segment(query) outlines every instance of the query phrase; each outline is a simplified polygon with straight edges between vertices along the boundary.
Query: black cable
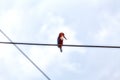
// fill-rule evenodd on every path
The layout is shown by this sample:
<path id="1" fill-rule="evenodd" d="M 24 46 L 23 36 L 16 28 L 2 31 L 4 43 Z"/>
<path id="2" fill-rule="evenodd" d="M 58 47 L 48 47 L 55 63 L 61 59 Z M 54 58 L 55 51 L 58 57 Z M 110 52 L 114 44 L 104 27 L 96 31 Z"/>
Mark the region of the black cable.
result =
<path id="1" fill-rule="evenodd" d="M 39 67 L 26 55 L 16 44 L 12 44 L 26 57 L 38 70 L 49 80 L 51 80 Z M 13 43 L 13 42 L 0 28 L 0 31 L 10 42 L 7 43 Z"/>
<path id="2" fill-rule="evenodd" d="M 15 42 L 0 42 L 2 44 L 12 44 L 25 45 L 32 45 L 45 46 L 59 46 L 56 44 L 48 44 L 34 43 L 29 43 Z M 72 45 L 68 44 L 70 45 L 64 45 L 62 46 L 73 47 L 88 47 L 101 48 L 120 48 L 120 46 L 107 46 L 93 45 Z"/>

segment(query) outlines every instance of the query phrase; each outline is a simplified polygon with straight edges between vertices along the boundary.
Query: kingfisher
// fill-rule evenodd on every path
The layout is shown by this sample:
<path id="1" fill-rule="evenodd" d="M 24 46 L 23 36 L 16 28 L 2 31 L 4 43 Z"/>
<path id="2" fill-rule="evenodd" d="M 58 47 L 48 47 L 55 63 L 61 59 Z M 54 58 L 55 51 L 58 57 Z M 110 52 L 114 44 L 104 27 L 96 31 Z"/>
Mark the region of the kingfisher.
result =
<path id="1" fill-rule="evenodd" d="M 65 37 L 66 41 L 68 39 L 66 38 L 64 33 L 62 32 L 60 32 L 57 39 L 58 48 L 60 48 L 61 53 L 62 51 L 63 40 Z"/>

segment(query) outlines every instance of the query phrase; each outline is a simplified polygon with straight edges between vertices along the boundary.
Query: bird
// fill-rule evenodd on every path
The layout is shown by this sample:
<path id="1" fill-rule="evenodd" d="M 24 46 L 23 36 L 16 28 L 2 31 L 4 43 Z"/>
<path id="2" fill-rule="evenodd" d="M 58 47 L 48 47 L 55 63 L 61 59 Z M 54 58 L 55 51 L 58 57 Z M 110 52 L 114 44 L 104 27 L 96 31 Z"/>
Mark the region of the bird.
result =
<path id="1" fill-rule="evenodd" d="M 57 39 L 58 48 L 60 48 L 60 52 L 62 52 L 63 39 L 65 38 L 67 41 L 67 38 L 66 38 L 64 33 L 62 32 L 60 32 Z"/>

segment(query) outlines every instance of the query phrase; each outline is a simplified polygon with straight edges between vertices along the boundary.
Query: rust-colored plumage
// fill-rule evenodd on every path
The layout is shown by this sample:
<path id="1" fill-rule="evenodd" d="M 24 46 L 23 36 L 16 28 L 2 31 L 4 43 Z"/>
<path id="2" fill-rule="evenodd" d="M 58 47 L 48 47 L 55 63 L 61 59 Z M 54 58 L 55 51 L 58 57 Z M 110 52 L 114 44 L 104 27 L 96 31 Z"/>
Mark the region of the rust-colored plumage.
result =
<path id="1" fill-rule="evenodd" d="M 59 46 L 61 53 L 62 51 L 63 40 L 65 37 L 66 41 L 68 39 L 66 38 L 64 33 L 62 32 L 61 33 L 60 32 L 57 40 L 58 48 Z"/>

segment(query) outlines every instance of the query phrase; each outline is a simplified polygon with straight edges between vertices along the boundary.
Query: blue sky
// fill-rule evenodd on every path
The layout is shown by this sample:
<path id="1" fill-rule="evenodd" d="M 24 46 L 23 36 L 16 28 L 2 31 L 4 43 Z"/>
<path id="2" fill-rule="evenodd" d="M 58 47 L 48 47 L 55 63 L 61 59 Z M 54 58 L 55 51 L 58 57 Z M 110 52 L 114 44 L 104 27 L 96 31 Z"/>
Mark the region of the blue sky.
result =
<path id="1" fill-rule="evenodd" d="M 68 40 L 64 40 L 64 44 L 75 44 L 110 45 L 120 45 L 120 39 L 119 35 L 120 31 L 120 1 L 118 0 L 8 0 L 2 0 L 0 3 L 0 29 L 4 31 L 13 41 L 18 42 L 28 42 L 45 43 L 56 44 L 57 37 L 60 31 L 64 32 Z M 59 49 L 56 47 L 34 46 L 28 46 L 18 45 L 52 80 L 120 80 L 120 49 L 110 49 L 88 48 L 79 48 L 63 47 L 63 53 L 60 53 Z M 0 44 L 0 80 L 47 80 L 22 54 L 12 45 L 6 45 Z M 4 36 L 0 33 L 0 41 L 8 41 Z"/>

